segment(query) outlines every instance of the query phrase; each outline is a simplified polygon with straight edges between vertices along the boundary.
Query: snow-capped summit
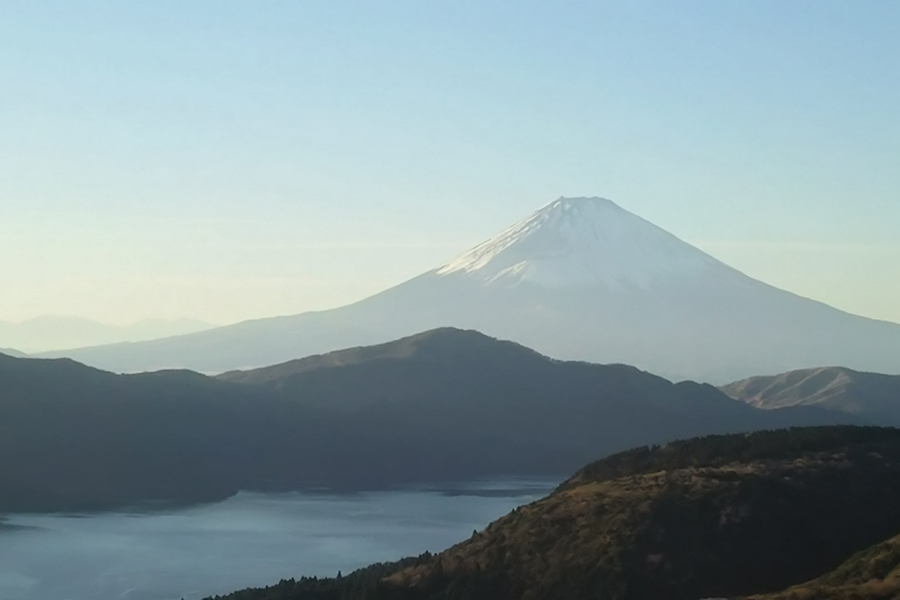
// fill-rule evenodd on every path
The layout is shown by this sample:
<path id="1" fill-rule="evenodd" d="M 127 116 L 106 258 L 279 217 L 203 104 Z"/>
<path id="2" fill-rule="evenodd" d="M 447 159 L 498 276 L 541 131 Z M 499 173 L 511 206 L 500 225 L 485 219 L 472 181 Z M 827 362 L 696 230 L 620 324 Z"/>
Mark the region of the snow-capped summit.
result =
<path id="1" fill-rule="evenodd" d="M 561 197 L 495 236 L 434 271 L 436 275 L 465 274 L 490 284 L 516 285 L 523 282 L 550 287 L 598 285 L 612 289 L 635 288 L 648 289 L 654 282 L 686 275 L 692 276 L 710 269 L 731 269 L 710 256 L 641 218 L 623 209 L 610 200 L 597 197 L 566 198 Z"/>
<path id="2" fill-rule="evenodd" d="M 95 366 L 123 371 L 186 367 L 208 372 L 259 367 L 343 348 L 381 343 L 439 327 L 473 329 L 495 337 L 516 341 L 555 358 L 627 363 L 673 379 L 691 378 L 715 383 L 824 365 L 840 365 L 860 371 L 900 373 L 900 325 L 858 317 L 765 284 L 735 270 L 610 201 L 600 198 L 560 198 L 447 264 L 356 303 L 331 310 L 244 322 L 200 333 L 140 343 L 94 347 L 60 353 Z"/>

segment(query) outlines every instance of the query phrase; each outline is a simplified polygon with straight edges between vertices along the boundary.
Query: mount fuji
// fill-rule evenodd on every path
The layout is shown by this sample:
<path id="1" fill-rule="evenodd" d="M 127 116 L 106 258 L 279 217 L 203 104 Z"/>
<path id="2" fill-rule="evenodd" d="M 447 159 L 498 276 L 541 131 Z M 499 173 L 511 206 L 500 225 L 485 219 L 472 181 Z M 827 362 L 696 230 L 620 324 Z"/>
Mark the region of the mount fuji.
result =
<path id="1" fill-rule="evenodd" d="M 720 383 L 750 376 L 828 365 L 888 373 L 900 373 L 900 325 L 856 316 L 770 286 L 747 276 L 604 198 L 560 198 L 448 263 L 397 286 L 353 304 L 331 310 L 249 321 L 192 334 L 139 343 L 115 344 L 47 354 L 51 356 L 67 356 L 93 366 L 123 372 L 183 367 L 208 372 L 258 367 L 347 347 L 381 343 L 430 329 L 447 326 L 477 330 L 495 337 L 516 341 L 555 358 L 605 363 L 626 363 L 674 379 L 685 378 Z"/>

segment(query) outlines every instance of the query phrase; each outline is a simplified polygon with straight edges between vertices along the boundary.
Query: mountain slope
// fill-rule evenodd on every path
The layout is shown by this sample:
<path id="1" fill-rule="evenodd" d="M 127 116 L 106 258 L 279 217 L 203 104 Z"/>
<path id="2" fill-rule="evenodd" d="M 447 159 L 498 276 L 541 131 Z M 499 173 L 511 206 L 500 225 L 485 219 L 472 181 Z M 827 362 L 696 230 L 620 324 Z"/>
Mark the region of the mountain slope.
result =
<path id="1" fill-rule="evenodd" d="M 900 373 L 900 325 L 857 317 L 755 281 L 609 201 L 598 198 L 561 198 L 453 261 L 368 299 L 338 309 L 253 321 L 168 339 L 55 353 L 118 372 L 181 367 L 207 372 L 252 368 L 346 347 L 381 343 L 421 331 L 446 326 L 478 330 L 492 336 L 516 341 L 556 358 L 604 363 L 625 363 L 672 378 L 723 383 L 748 376 L 830 364 L 888 373 Z"/>
<path id="2" fill-rule="evenodd" d="M 775 376 L 760 376 L 732 383 L 720 388 L 728 395 L 758 408 L 769 409 L 797 406 L 814 406 L 856 415 L 873 423 L 900 426 L 900 376 L 861 372 L 839 367 L 829 367 L 788 372 Z"/>
<path id="3" fill-rule="evenodd" d="M 364 570 L 341 579 L 286 581 L 270 589 L 238 591 L 227 600 L 337 600 L 341 598 L 376 598 L 384 600 L 490 599 L 494 600 L 687 599 L 726 597 L 775 591 L 827 573 L 855 553 L 900 532 L 900 430 L 838 427 L 801 429 L 690 440 L 652 448 L 638 448 L 589 465 L 547 497 L 516 510 L 445 552 Z"/>
<path id="4" fill-rule="evenodd" d="M 184 370 L 118 376 L 65 359 L 18 359 L 0 355 L 0 511 L 69 510 L 114 507 L 145 501 L 197 501 L 223 498 L 241 489 L 262 490 L 325 487 L 349 490 L 384 488 L 410 483 L 474 479 L 505 475 L 559 475 L 593 458 L 642 443 L 659 443 L 688 435 L 741 431 L 790 425 L 845 422 L 853 417 L 804 407 L 765 412 L 733 400 L 711 386 L 687 382 L 676 384 L 630 367 L 557 362 L 516 344 L 497 341 L 476 332 L 442 329 L 376 347 L 354 349 L 247 373 L 231 373 L 216 379 Z"/>

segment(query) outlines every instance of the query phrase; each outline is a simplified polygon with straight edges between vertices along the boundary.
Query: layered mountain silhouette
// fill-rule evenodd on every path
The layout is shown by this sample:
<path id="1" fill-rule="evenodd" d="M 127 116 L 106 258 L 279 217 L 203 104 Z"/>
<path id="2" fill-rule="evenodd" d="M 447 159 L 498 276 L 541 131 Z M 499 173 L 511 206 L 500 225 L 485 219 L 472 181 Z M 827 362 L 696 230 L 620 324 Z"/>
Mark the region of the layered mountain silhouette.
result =
<path id="1" fill-rule="evenodd" d="M 748 277 L 611 202 L 600 198 L 560 198 L 503 232 L 443 266 L 355 304 L 332 310 L 244 322 L 199 333 L 147 342 L 88 348 L 64 353 L 80 361 L 113 371 L 128 372 L 165 368 L 188 368 L 208 373 L 257 367 L 346 347 L 380 343 L 425 330 L 447 326 L 478 330 L 492 336 L 513 340 L 559 359 L 631 364 L 676 380 L 683 378 L 722 383 L 749 376 L 831 364 L 877 372 L 900 373 L 900 325 L 858 317 L 775 288 Z"/>
<path id="2" fill-rule="evenodd" d="M 854 421 L 852 416 L 807 406 L 764 411 L 734 400 L 712 386 L 686 382 L 676 384 L 628 366 L 555 361 L 515 343 L 499 341 L 469 330 L 439 329 L 376 347 L 351 349 L 249 372 L 231 372 L 217 379 L 189 371 L 166 371 L 129 375 L 108 373 L 67 359 L 23 359 L 0 355 L 0 511 L 86 510 L 153 502 L 194 502 L 220 499 L 242 490 L 277 490 L 327 487 L 346 490 L 384 488 L 411 483 L 471 480 L 484 477 L 565 474 L 594 458 L 640 444 L 661 443 L 681 437 L 789 426 Z"/>
<path id="3" fill-rule="evenodd" d="M 191 319 L 178 319 L 172 320 L 148 319 L 124 326 L 106 324 L 85 318 L 49 315 L 45 315 L 19 322 L 0 322 L 0 346 L 10 346 L 30 353 L 122 342 L 143 341 L 197 332 L 209 329 L 214 325 Z"/>
<path id="4" fill-rule="evenodd" d="M 900 528 L 900 430 L 879 428 L 821 427 L 702 438 L 631 450 L 588 465 L 543 499 L 517 509 L 444 552 L 373 566 L 340 578 L 287 580 L 269 588 L 241 591 L 223 598 L 230 600 L 339 600 L 343 598 L 377 598 L 381 600 L 634 600 L 728 598 L 781 591 L 788 586 L 799 585 L 774 598 L 814 600 L 820 598 L 896 598 L 899 555 L 895 537 Z"/>
<path id="5" fill-rule="evenodd" d="M 874 424 L 900 426 L 900 377 L 873 373 L 860 372 L 841 367 L 829 367 L 794 371 L 774 376 L 761 376 L 735 382 L 722 387 L 722 391 L 734 398 L 748 403 L 758 408 L 772 409 L 796 406 L 814 406 L 858 416 Z"/>

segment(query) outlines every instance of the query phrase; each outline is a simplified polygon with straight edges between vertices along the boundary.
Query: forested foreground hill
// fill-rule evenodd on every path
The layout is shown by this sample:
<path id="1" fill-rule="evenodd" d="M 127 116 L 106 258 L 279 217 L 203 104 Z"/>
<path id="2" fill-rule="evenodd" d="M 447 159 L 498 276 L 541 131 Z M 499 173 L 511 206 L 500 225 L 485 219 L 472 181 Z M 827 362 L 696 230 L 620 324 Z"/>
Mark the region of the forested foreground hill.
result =
<path id="1" fill-rule="evenodd" d="M 443 552 L 362 570 L 342 578 L 289 580 L 267 589 L 247 590 L 223 597 L 227 600 L 315 600 L 585 599 L 628 600 L 722 598 L 777 592 L 827 574 L 853 555 L 900 533 L 900 429 L 821 427 L 703 438 L 624 452 L 587 466 L 545 498 L 513 511 L 463 542 Z M 842 568 L 847 580 L 895 568 L 880 558 L 895 551 L 890 547 L 859 556 L 853 566 Z"/>

